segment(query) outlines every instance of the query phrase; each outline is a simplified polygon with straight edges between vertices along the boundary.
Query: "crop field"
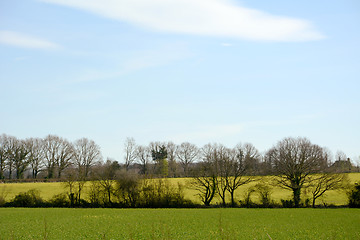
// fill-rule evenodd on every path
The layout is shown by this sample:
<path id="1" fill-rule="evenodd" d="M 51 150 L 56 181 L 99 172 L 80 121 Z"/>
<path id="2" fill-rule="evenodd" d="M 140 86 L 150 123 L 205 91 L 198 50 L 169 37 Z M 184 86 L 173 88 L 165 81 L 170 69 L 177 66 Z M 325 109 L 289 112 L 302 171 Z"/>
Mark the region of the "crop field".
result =
<path id="1" fill-rule="evenodd" d="M 40 194 L 43 199 L 47 200 L 55 195 L 66 191 L 66 187 L 64 183 L 56 182 L 43 182 L 41 183 L 14 183 L 0 184 L 0 195 L 5 197 L 6 200 L 10 200 L 17 194 L 21 192 L 25 192 L 31 189 L 36 189 L 40 191 Z M 347 205 L 347 196 L 345 191 L 328 191 L 325 196 L 319 199 L 318 203 L 322 203 L 337 205 Z M 197 203 L 200 203 L 200 199 L 196 196 L 197 192 L 189 186 L 190 179 L 184 178 L 171 178 L 167 180 L 175 186 L 179 183 L 184 186 L 184 192 L 185 198 L 189 199 Z M 288 190 L 283 189 L 278 187 L 273 187 L 271 193 L 271 198 L 276 202 L 280 202 L 281 199 L 287 199 L 291 198 L 292 193 Z M 270 182 L 270 177 L 258 177 L 257 180 L 247 185 L 241 187 L 237 190 L 236 195 L 236 199 L 239 200 L 244 199 L 244 196 L 248 188 L 252 186 L 261 181 L 266 183 Z M 360 173 L 352 173 L 348 174 L 351 185 L 356 182 L 360 182 Z M 86 200 L 87 196 L 87 190 L 88 185 L 84 188 L 83 196 Z M 304 192 L 301 198 L 311 197 L 306 195 L 306 192 Z M 252 199 L 256 202 L 258 196 L 254 195 Z M 213 203 L 219 202 L 219 199 L 215 199 Z"/>
<path id="2" fill-rule="evenodd" d="M 360 209 L 229 209 L 127 209 L 63 209 L 49 208 L 45 209 L 27 208 L 0 208 L 0 239 L 360 239 Z"/>

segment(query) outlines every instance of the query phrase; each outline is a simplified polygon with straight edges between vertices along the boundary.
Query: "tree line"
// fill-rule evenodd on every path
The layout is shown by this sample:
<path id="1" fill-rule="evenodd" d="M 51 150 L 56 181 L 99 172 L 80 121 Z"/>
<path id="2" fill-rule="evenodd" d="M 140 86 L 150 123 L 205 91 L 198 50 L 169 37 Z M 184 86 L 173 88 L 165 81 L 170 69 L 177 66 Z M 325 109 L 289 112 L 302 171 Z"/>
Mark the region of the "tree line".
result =
<path id="1" fill-rule="evenodd" d="M 273 177 L 270 183 L 259 183 L 249 190 L 243 204 L 250 205 L 251 193 L 258 192 L 264 205 L 270 204 L 270 188 L 275 185 L 290 190 L 293 194 L 292 200 L 284 200 L 283 205 L 298 207 L 304 204 L 300 195 L 306 190 L 311 196 L 312 206 L 315 206 L 316 201 L 328 191 L 338 189 L 347 189 L 348 181 L 344 172 L 359 171 L 358 167 L 353 166 L 344 153 L 338 152 L 334 162 L 329 150 L 312 143 L 306 138 L 284 138 L 262 155 L 251 143 L 239 144 L 232 148 L 228 148 L 221 144 L 207 144 L 201 148 L 188 142 L 177 145 L 171 142 L 152 142 L 147 146 L 137 145 L 133 138 L 127 138 L 123 147 L 124 151 L 124 159 L 122 163 L 109 159 L 103 162 L 100 148 L 94 141 L 84 138 L 71 142 L 54 135 L 49 135 L 44 138 L 31 138 L 23 140 L 3 134 L 0 138 L 0 179 L 49 179 L 62 180 L 68 184 L 70 202 L 73 204 L 81 199 L 81 191 L 86 181 L 91 179 L 91 191 L 90 198 L 105 205 L 111 205 L 114 196 L 122 196 L 128 203 L 137 196 L 146 196 L 146 187 L 139 187 L 146 179 L 156 177 L 164 178 L 169 177 L 189 177 L 191 187 L 197 191 L 199 197 L 205 206 L 209 206 L 216 195 L 220 198 L 223 206 L 228 204 L 227 199 L 230 195 L 230 202 L 231 206 L 239 205 L 234 196 L 239 187 L 259 179 L 258 175 L 269 175 Z M 114 190 L 116 181 L 118 191 Z"/>
<path id="2" fill-rule="evenodd" d="M 107 162 L 111 162 L 114 168 L 122 169 L 135 172 L 141 175 L 148 175 L 166 177 L 191 177 L 196 175 L 200 165 L 209 160 L 209 156 L 215 151 L 219 155 L 226 155 L 230 158 L 237 158 L 245 175 L 272 175 L 277 173 L 279 166 L 275 164 L 275 150 L 271 149 L 262 154 L 251 143 L 239 144 L 232 148 L 228 148 L 220 144 L 207 144 L 200 148 L 194 144 L 188 142 L 184 142 L 178 145 L 171 142 L 152 142 L 147 146 L 137 145 L 133 138 L 127 138 L 123 147 L 124 158 L 122 162 L 111 159 L 103 160 L 100 148 L 94 141 L 84 138 L 72 142 L 55 135 L 49 135 L 43 138 L 36 138 L 20 139 L 2 133 L 0 137 L 0 180 L 7 179 L 60 179 L 65 172 L 70 169 L 77 169 L 78 173 L 86 178 L 90 176 L 93 169 L 99 167 Z M 323 164 L 322 169 L 335 172 L 354 172 L 359 171 L 359 166 L 354 166 L 344 152 L 336 152 L 335 162 L 331 156 L 331 152 L 325 148 L 319 148 L 322 152 Z"/>

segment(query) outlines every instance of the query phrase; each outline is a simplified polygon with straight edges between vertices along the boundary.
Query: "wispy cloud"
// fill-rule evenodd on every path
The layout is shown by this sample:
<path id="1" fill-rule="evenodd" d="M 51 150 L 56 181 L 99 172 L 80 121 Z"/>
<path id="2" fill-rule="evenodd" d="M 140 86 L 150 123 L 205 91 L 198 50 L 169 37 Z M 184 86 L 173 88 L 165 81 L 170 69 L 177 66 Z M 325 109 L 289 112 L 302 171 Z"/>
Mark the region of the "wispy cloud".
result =
<path id="1" fill-rule="evenodd" d="M 169 1 L 159 0 L 81 0 L 38 0 L 44 2 L 58 4 L 76 8 L 88 11 L 104 17 L 129 22 L 136 25 L 157 31 L 201 35 L 228 37 L 251 40 L 270 41 L 306 41 L 322 39 L 324 35 L 317 31 L 309 21 L 293 18 L 273 15 L 262 11 L 244 7 L 229 0 L 173 0 Z"/>
<path id="2" fill-rule="evenodd" d="M 50 50 L 60 48 L 60 46 L 55 43 L 36 37 L 32 36 L 26 35 L 22 33 L 10 31 L 0 31 L 0 44 L 10 45 L 13 46 L 25 48 L 42 49 Z"/>
<path id="3" fill-rule="evenodd" d="M 192 54 L 185 44 L 178 43 L 174 43 L 149 50 L 139 51 L 132 54 L 132 55 L 122 59 L 119 59 L 117 64 L 108 68 L 99 68 L 83 69 L 78 71 L 75 75 L 71 76 L 62 77 L 60 78 L 71 79 L 69 83 L 76 83 L 96 81 L 118 78 L 125 75 L 144 70 L 158 67 L 162 66 L 191 57 Z"/>

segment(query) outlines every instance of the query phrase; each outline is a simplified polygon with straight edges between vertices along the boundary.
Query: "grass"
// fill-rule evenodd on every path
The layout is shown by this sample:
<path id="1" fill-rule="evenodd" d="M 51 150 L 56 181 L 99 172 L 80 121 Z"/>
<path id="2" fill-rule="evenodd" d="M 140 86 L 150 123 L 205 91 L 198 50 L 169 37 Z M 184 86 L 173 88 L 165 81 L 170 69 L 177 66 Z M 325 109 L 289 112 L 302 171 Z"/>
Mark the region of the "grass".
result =
<path id="1" fill-rule="evenodd" d="M 66 191 L 64 183 L 54 182 L 43 182 L 41 183 L 14 183 L 0 184 L 0 196 L 3 195 L 5 196 L 6 200 L 10 200 L 17 194 L 21 192 L 25 192 L 31 189 L 37 189 L 40 191 L 41 197 L 47 200 L 56 194 Z M 317 201 L 318 204 L 324 202 L 327 204 L 339 205 L 343 205 L 347 204 L 347 196 L 345 191 L 329 191 L 326 196 L 322 198 Z M 274 201 L 278 202 L 282 199 L 291 199 L 292 192 L 278 187 L 273 187 L 271 196 Z M 248 188 L 256 184 L 260 179 L 247 185 L 241 187 L 237 190 L 236 195 L 236 200 L 244 199 L 244 196 Z M 196 196 L 197 192 L 190 188 L 185 188 L 184 193 L 186 198 L 191 200 L 197 203 L 200 203 L 200 199 Z M 170 182 L 175 185 L 178 183 L 184 184 L 186 187 L 191 179 L 183 178 L 175 178 L 173 179 L 169 179 Z M 351 183 L 360 182 L 360 173 L 350 173 L 349 178 Z M 269 182 L 270 177 L 261 177 L 262 181 Z M 85 188 L 83 195 L 86 199 L 88 184 Z M 216 197 L 213 203 L 219 203 L 220 199 Z M 258 196 L 254 195 L 255 202 Z M 306 199 L 306 194 L 301 197 Z M 228 196 L 228 202 L 230 199 Z"/>
<path id="2" fill-rule="evenodd" d="M 46 209 L 2 208 L 0 212 L 0 239 L 360 239 L 360 209 L 58 209 L 52 208 Z"/>

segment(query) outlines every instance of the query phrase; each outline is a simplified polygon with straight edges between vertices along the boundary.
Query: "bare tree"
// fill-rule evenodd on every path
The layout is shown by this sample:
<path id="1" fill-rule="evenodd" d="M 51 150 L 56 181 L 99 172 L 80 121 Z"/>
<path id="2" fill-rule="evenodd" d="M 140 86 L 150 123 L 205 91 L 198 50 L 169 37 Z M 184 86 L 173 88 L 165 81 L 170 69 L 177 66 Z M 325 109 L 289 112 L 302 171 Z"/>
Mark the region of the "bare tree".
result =
<path id="1" fill-rule="evenodd" d="M 70 201 L 70 206 L 79 205 L 80 205 L 81 201 L 81 193 L 85 185 L 86 181 L 85 177 L 81 174 L 79 173 L 77 169 L 71 168 L 66 170 L 65 173 L 65 177 L 63 178 L 65 186 L 65 187 L 69 189 L 68 193 L 67 194 Z"/>
<path id="2" fill-rule="evenodd" d="M 57 170 L 57 177 L 61 177 L 62 171 L 71 165 L 71 160 L 73 156 L 73 148 L 71 144 L 66 140 L 57 136 L 53 135 L 48 135 L 44 140 L 44 149 L 45 163 L 47 170 L 48 178 L 53 178 L 56 170 Z"/>
<path id="3" fill-rule="evenodd" d="M 273 156 L 272 150 L 269 150 L 263 155 L 262 170 L 261 174 L 264 175 L 270 175 L 274 174 L 274 160 L 272 156 Z"/>
<path id="4" fill-rule="evenodd" d="M 293 199 L 295 207 L 300 207 L 301 191 L 307 182 L 309 184 L 309 175 L 321 171 L 324 165 L 323 153 L 322 148 L 317 145 L 312 144 L 307 138 L 285 138 L 269 151 L 273 160 L 278 177 L 277 181 L 280 186 L 293 192 Z"/>
<path id="5" fill-rule="evenodd" d="M 108 205 L 112 205 L 112 198 L 115 193 L 115 185 L 116 185 L 115 181 L 117 172 L 120 168 L 120 166 L 117 161 L 111 161 L 109 158 L 104 165 L 100 166 L 98 166 L 94 173 L 94 180 L 96 180 L 99 185 L 99 189 L 104 195 L 104 203 Z"/>
<path id="6" fill-rule="evenodd" d="M 200 169 L 197 169 L 195 175 L 190 183 L 193 189 L 197 190 L 198 192 L 197 196 L 198 195 L 203 203 L 207 206 L 209 206 L 215 195 L 217 190 L 217 182 L 216 175 L 214 174 L 210 174 L 213 170 L 210 169 L 214 167 L 212 166 L 211 166 L 206 163 L 199 163 L 198 168 Z"/>
<path id="7" fill-rule="evenodd" d="M 42 171 L 43 166 L 44 162 L 43 163 L 44 155 L 43 140 L 39 138 L 28 138 L 30 139 L 26 139 L 26 144 L 29 151 L 29 155 L 28 156 L 29 162 L 32 172 L 32 178 L 36 179 L 39 172 Z"/>
<path id="8" fill-rule="evenodd" d="M 214 145 L 208 144 L 202 148 L 203 160 L 197 165 L 197 169 L 195 169 L 193 178 L 190 183 L 193 189 L 198 191 L 198 195 L 203 203 L 207 206 L 209 206 L 215 195 L 217 191 L 217 167 L 214 163 Z"/>
<path id="9" fill-rule="evenodd" d="M 216 166 L 217 176 L 216 181 L 217 179 L 217 191 L 222 201 L 223 206 L 227 205 L 226 204 L 226 192 L 228 191 L 229 187 L 230 180 L 232 173 L 232 165 L 231 150 L 221 145 L 218 145 L 214 147 L 213 157 L 214 165 Z"/>
<path id="10" fill-rule="evenodd" d="M 3 141 L 4 152 L 5 160 L 4 165 L 5 163 L 5 167 L 8 173 L 8 178 L 11 179 L 13 174 L 14 166 L 14 159 L 12 155 L 14 143 L 18 140 L 14 137 L 5 135 Z"/>
<path id="11" fill-rule="evenodd" d="M 226 177 L 227 185 L 227 190 L 230 194 L 231 198 L 231 202 L 232 206 L 235 206 L 235 197 L 234 199 L 235 191 L 241 186 L 247 184 L 253 181 L 254 177 L 245 175 L 246 171 L 245 164 L 244 165 L 245 160 L 244 160 L 247 155 L 246 151 L 246 147 L 244 150 L 243 145 L 239 144 L 234 148 L 231 152 L 230 158 L 227 164 L 230 165 L 227 167 L 230 171 L 229 177 Z"/>
<path id="12" fill-rule="evenodd" d="M 8 136 L 4 134 L 3 133 L 0 137 L 0 180 L 5 178 L 4 173 L 4 172 L 7 162 L 6 162 L 8 158 Z"/>
<path id="13" fill-rule="evenodd" d="M 169 168 L 169 177 L 176 177 L 178 174 L 178 167 L 176 155 L 176 151 L 177 147 L 173 142 L 170 141 L 166 143 L 167 155 L 168 162 Z"/>
<path id="14" fill-rule="evenodd" d="M 183 142 L 185 143 L 182 143 L 177 147 L 176 154 L 179 160 L 179 161 L 183 168 L 185 177 L 189 176 L 189 166 L 195 161 L 198 156 L 199 152 L 199 150 L 196 145 L 192 144 L 188 142 Z"/>
<path id="15" fill-rule="evenodd" d="M 137 147 L 134 138 L 127 138 L 125 142 L 124 147 L 125 157 L 124 155 L 125 161 L 125 167 L 126 171 L 128 171 L 130 166 L 131 165 L 135 162 L 136 158 L 136 151 Z"/>
<path id="16" fill-rule="evenodd" d="M 336 161 L 346 161 L 348 158 L 346 154 L 342 151 L 338 150 L 336 153 L 335 158 Z"/>
<path id="17" fill-rule="evenodd" d="M 8 160 L 9 174 L 9 178 L 11 178 L 12 173 L 12 169 L 14 166 L 16 173 L 16 178 L 18 179 L 23 178 L 23 175 L 25 171 L 29 164 L 29 162 L 27 156 L 29 153 L 28 149 L 26 148 L 25 141 L 17 139 L 18 138 L 13 137 L 9 137 L 9 141 L 8 142 L 9 146 L 8 151 Z"/>
<path id="18" fill-rule="evenodd" d="M 139 162 L 141 166 L 140 173 L 146 175 L 144 174 L 148 174 L 148 165 L 151 159 L 151 154 L 148 147 L 144 146 L 138 146 L 136 150 L 137 161 Z"/>
<path id="19" fill-rule="evenodd" d="M 328 173 L 320 173 L 322 174 L 317 174 L 310 176 L 310 180 L 309 189 L 312 196 L 312 207 L 315 207 L 316 200 L 320 197 L 324 195 L 327 191 L 332 190 L 342 190 L 346 189 L 349 183 L 348 177 L 346 174 Z"/>
<path id="20" fill-rule="evenodd" d="M 258 173 L 259 169 L 260 156 L 259 152 L 251 143 L 247 143 L 243 144 L 239 143 L 235 148 L 239 151 L 243 152 L 241 154 L 243 155 L 241 160 L 243 165 L 244 165 L 245 172 L 249 175 L 254 175 Z"/>
<path id="21" fill-rule="evenodd" d="M 83 139 L 76 140 L 74 144 L 73 149 L 74 150 L 73 155 L 74 161 L 78 169 L 78 172 L 79 176 L 88 177 L 91 168 L 96 162 L 101 160 L 101 154 L 100 147 L 92 140 L 90 140 L 86 138 L 81 138 Z"/>

